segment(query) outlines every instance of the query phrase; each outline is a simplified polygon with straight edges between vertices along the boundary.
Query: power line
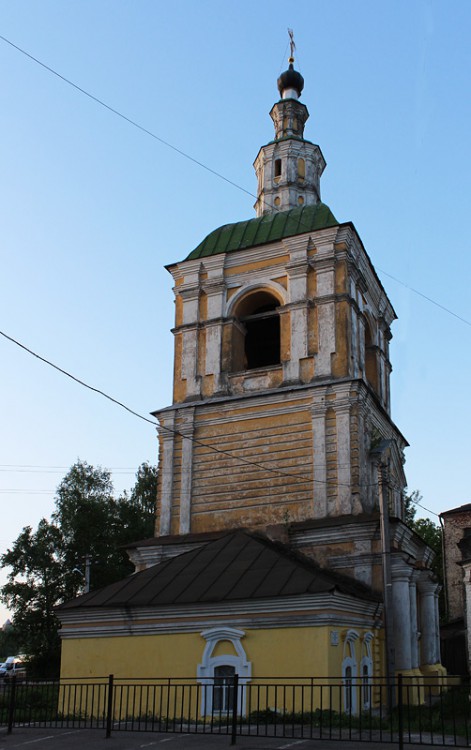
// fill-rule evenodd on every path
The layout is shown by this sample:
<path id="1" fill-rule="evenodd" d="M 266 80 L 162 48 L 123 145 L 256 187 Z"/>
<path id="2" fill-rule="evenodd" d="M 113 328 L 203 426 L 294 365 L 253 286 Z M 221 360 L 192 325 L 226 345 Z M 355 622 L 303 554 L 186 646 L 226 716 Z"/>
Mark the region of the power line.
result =
<path id="1" fill-rule="evenodd" d="M 471 327 L 471 321 L 464 318 L 451 310 L 445 306 L 407 284 L 391 274 L 385 271 L 378 267 L 378 270 L 383 274 L 387 276 L 406 288 L 429 302 L 444 311 L 461 321 Z"/>
<path id="2" fill-rule="evenodd" d="M 97 393 L 142 420 L 157 427 L 156 422 L 147 418 L 128 407 L 126 405 L 110 396 L 103 391 L 92 386 L 86 383 L 72 374 L 33 351 L 20 342 L 15 339 L 4 332 L 0 330 L 0 335 L 21 348 L 31 355 L 63 374 L 84 387 L 92 391 Z"/>
<path id="3" fill-rule="evenodd" d="M 58 78 L 112 113 L 180 155 L 236 188 L 253 197 L 254 194 L 242 187 L 223 175 L 164 139 L 129 117 L 111 106 L 98 97 L 87 91 L 63 75 L 5 37 L 0 34 L 0 39 Z"/>
<path id="4" fill-rule="evenodd" d="M 287 478 L 292 478 L 298 481 L 311 484 L 312 483 L 324 484 L 331 487 L 341 487 L 339 486 L 351 487 L 353 483 L 343 483 L 317 479 L 311 477 L 307 477 L 289 472 L 280 471 L 243 457 L 237 456 L 230 452 L 217 448 L 194 437 L 186 435 L 176 430 L 160 425 L 155 421 L 149 419 L 128 407 L 124 404 L 103 391 L 92 386 L 45 358 L 35 352 L 14 338 L 0 330 L 0 335 L 21 348 L 28 353 L 72 380 L 82 386 L 102 396 L 138 418 L 166 432 L 190 441 L 194 444 L 201 446 L 214 452 L 220 454 L 227 456 L 231 459 L 247 465 L 253 466 L 266 472 Z M 376 483 L 364 484 L 359 483 L 354 485 L 360 487 L 376 486 Z"/>
<path id="5" fill-rule="evenodd" d="M 420 503 L 416 501 L 412 500 L 413 503 L 419 507 L 425 510 L 429 513 L 436 516 L 437 517 L 439 517 L 439 514 L 424 506 Z"/>
<path id="6" fill-rule="evenodd" d="M 253 197 L 257 196 L 218 172 L 167 141 L 94 95 L 84 89 L 63 75 L 5 37 L 0 34 L 0 39 L 58 78 L 112 113 L 177 153 L 236 188 Z M 95 392 L 119 406 L 140 419 L 156 426 L 156 422 L 145 417 L 107 394 L 103 391 L 88 384 L 56 365 L 37 354 L 0 330 L 1 335 L 19 346 L 29 353 L 86 388 Z M 198 440 L 162 426 L 161 429 L 192 441 L 211 450 L 228 456 L 232 459 L 258 468 L 273 473 L 305 482 L 318 482 L 329 485 L 342 486 L 342 483 L 334 483 L 327 481 L 301 477 L 300 475 L 277 471 L 264 466 L 256 462 L 239 457 Z M 426 295 L 411 287 L 385 271 L 379 270 L 383 273 L 454 317 L 471 326 L 471 322 L 468 321 Z M 271 207 L 278 212 L 278 207 Z"/>
<path id="7" fill-rule="evenodd" d="M 72 81 L 4 36 L 0 35 L 1 40 L 79 92 L 126 122 L 165 146 L 222 180 L 253 198 L 258 199 L 258 196 L 184 151 L 118 110 Z M 387 272 L 378 267 L 379 271 L 424 299 L 471 327 L 471 322 L 451 310 L 435 300 L 403 282 Z M 264 200 L 265 205 L 274 211 L 281 213 L 281 209 Z"/>

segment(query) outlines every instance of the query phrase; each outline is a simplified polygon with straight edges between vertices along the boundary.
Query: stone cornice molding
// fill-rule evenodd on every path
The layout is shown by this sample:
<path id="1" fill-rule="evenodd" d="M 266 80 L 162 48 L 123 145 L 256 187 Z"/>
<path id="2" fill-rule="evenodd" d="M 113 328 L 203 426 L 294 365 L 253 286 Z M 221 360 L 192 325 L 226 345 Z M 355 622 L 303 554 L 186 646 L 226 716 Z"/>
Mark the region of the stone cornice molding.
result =
<path id="1" fill-rule="evenodd" d="M 356 554 L 353 552 L 344 555 L 340 555 L 329 557 L 329 568 L 337 569 L 349 569 L 366 565 L 378 565 L 381 561 L 381 552 L 368 554 L 362 553 Z M 349 538 L 344 535 L 342 539 Z M 351 538 L 356 541 L 358 537 Z"/>
<path id="2" fill-rule="evenodd" d="M 223 294 L 226 290 L 226 285 L 224 279 L 218 278 L 208 278 L 201 283 L 201 290 L 209 296 L 213 296 Z"/>
<path id="3" fill-rule="evenodd" d="M 330 525 L 309 529 L 297 531 L 290 531 L 290 543 L 297 548 L 305 547 L 311 544 L 327 544 L 331 541 L 333 542 L 356 541 L 366 541 L 379 540 L 380 536 L 378 519 L 370 522 L 362 520 L 361 526 L 356 521 L 351 521 L 338 525 Z M 363 556 L 359 555 L 359 559 Z"/>
<path id="4" fill-rule="evenodd" d="M 262 398 L 259 393 L 248 392 L 232 395 L 219 395 L 203 400 L 193 400 L 189 402 L 177 402 L 171 405 L 152 412 L 153 416 L 164 415 L 174 411 L 191 407 L 196 407 L 202 410 L 206 409 L 222 408 L 233 409 L 235 403 L 260 404 L 266 403 L 270 399 L 285 399 L 289 394 L 290 398 L 298 393 L 301 398 L 316 397 L 318 393 L 325 394 L 329 388 L 335 388 L 345 384 L 349 384 L 358 391 L 358 401 L 365 393 L 371 408 L 370 414 L 373 424 L 378 426 L 382 432 L 394 432 L 395 439 L 399 441 L 404 448 L 407 443 L 382 406 L 373 399 L 370 391 L 362 379 L 348 377 L 336 379 L 334 386 L 329 376 L 322 376 L 307 384 L 291 384 L 265 390 Z"/>
<path id="5" fill-rule="evenodd" d="M 195 409 L 193 406 L 193 409 L 189 409 L 184 411 L 180 416 L 182 420 L 178 427 L 178 433 L 186 437 L 193 437 L 195 425 L 194 421 L 195 413 Z"/>
<path id="6" fill-rule="evenodd" d="M 111 621 L 130 620 L 135 621 L 139 614 L 139 620 L 149 620 L 153 622 L 175 621 L 181 618 L 212 617 L 218 615 L 272 614 L 289 619 L 295 613 L 312 613 L 313 617 L 322 612 L 332 615 L 338 612 L 366 615 L 375 615 L 380 601 L 358 598 L 335 590 L 331 592 L 259 599 L 231 601 L 229 606 L 227 602 L 168 605 L 141 607 L 118 607 L 78 608 L 74 610 L 57 610 L 57 615 L 63 624 L 72 623 Z"/>
<path id="7" fill-rule="evenodd" d="M 171 329 L 171 333 L 175 335 L 178 334 L 188 332 L 197 332 L 201 326 L 200 322 L 195 321 L 190 323 L 183 323 L 179 326 Z"/>
<path id="8" fill-rule="evenodd" d="M 333 626 L 337 628 L 355 625 L 359 628 L 375 628 L 380 611 L 374 613 L 363 616 L 346 612 L 333 614 L 321 613 L 314 615 L 301 615 L 290 617 L 288 621 L 281 622 L 279 615 L 262 617 L 256 616 L 234 617 L 230 614 L 223 614 L 211 618 L 211 624 L 223 626 L 230 622 L 239 627 L 251 630 L 289 628 L 324 627 Z M 120 623 L 99 622 L 95 624 L 87 623 L 72 625 L 65 625 L 60 632 L 61 640 L 73 639 L 122 637 L 138 635 L 164 635 L 182 633 L 196 633 L 209 624 L 203 619 L 194 620 L 190 619 L 186 622 L 182 621 L 177 623 L 166 622 L 157 624 L 145 622 Z"/>
<path id="9" fill-rule="evenodd" d="M 185 301 L 193 301 L 198 299 L 200 291 L 200 287 L 196 285 L 184 284 L 176 288 L 176 293 Z"/>
<path id="10" fill-rule="evenodd" d="M 256 629 L 288 627 L 319 627 L 333 624 L 337 627 L 344 625 L 351 627 L 353 623 L 359 627 L 371 629 L 375 624 L 382 607 L 379 601 L 360 600 L 335 591 L 331 594 L 309 595 L 302 597 L 287 597 L 263 600 L 231 602 L 229 609 L 227 602 L 212 604 L 168 606 L 130 609 L 115 608 L 81 609 L 75 612 L 57 611 L 62 627 L 60 634 L 63 639 L 188 632 L 199 632 L 206 627 L 235 627 Z"/>

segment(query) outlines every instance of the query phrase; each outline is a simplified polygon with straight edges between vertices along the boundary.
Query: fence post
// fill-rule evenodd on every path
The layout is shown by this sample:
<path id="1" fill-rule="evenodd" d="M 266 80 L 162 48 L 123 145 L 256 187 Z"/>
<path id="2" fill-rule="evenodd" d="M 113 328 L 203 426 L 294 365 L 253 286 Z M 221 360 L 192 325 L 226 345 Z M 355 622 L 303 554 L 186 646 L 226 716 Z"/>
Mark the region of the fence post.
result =
<path id="1" fill-rule="evenodd" d="M 108 680 L 107 708 L 106 729 L 106 738 L 110 738 L 111 736 L 112 723 L 113 703 L 113 682 L 114 678 L 113 674 L 110 674 Z"/>
<path id="2" fill-rule="evenodd" d="M 238 674 L 234 674 L 233 685 L 233 691 L 232 714 L 232 724 L 231 741 L 231 745 L 235 745 L 236 743 L 237 728 L 238 708 L 238 696 L 239 678 Z"/>
<path id="3" fill-rule="evenodd" d="M 404 733 L 403 718 L 404 720 L 403 711 L 403 675 L 398 673 L 398 681 L 397 685 L 398 691 L 397 701 L 398 713 L 398 744 L 399 750 L 403 750 L 404 746 Z"/>
<path id="4" fill-rule="evenodd" d="M 7 733 L 10 734 L 12 733 L 16 703 L 16 675 L 13 675 L 10 680 L 11 689 L 9 698 L 8 721 L 8 726 Z"/>

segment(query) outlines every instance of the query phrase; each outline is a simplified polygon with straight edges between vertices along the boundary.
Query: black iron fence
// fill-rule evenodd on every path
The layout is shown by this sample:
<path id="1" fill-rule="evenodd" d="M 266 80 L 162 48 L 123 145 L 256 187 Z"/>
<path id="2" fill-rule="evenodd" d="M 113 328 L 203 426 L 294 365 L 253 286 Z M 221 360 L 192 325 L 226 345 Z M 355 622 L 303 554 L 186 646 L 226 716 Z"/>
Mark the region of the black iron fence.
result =
<path id="1" fill-rule="evenodd" d="M 102 729 L 108 738 L 115 731 L 140 731 L 170 733 L 205 733 L 230 735 L 233 745 L 239 736 L 253 736 L 396 743 L 400 748 L 405 744 L 469 746 L 471 731 L 469 682 L 460 677 L 427 677 L 416 679 L 401 677 L 391 683 L 379 678 L 262 678 L 240 679 L 235 675 L 200 680 L 176 678 L 145 680 L 117 679 L 111 675 L 107 678 L 46 680 L 17 682 L 15 678 L 0 687 L 0 723 L 11 733 L 16 726 L 92 728 Z"/>

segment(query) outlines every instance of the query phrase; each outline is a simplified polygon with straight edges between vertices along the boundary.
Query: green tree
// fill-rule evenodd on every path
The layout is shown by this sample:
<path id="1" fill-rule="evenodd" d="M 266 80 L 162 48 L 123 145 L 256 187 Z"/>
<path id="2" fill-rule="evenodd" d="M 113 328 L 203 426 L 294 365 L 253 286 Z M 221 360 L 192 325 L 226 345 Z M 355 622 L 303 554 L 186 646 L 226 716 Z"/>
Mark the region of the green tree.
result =
<path id="1" fill-rule="evenodd" d="M 3 626 L 0 632 L 0 661 L 5 661 L 8 656 L 15 656 L 22 653 L 21 641 L 15 628 L 12 623 L 8 620 Z"/>
<path id="2" fill-rule="evenodd" d="M 59 529 L 44 518 L 39 523 L 35 533 L 29 526 L 24 528 L 12 546 L 2 557 L 2 565 L 11 567 L 7 582 L 2 588 L 2 599 L 14 614 L 14 626 L 22 649 L 29 657 L 33 672 L 48 676 L 57 673 L 59 667 L 60 649 L 57 620 L 53 611 L 54 606 L 65 599 L 67 589 L 64 577 L 61 557 L 62 545 L 62 536 Z"/>
<path id="3" fill-rule="evenodd" d="M 157 469 L 144 463 L 137 471 L 135 484 L 129 495 L 125 493 L 118 499 L 114 498 L 110 472 L 100 467 L 96 468 L 80 460 L 74 464 L 58 486 L 52 522 L 42 518 L 35 533 L 30 527 L 25 527 L 8 551 L 1 558 L 2 565 L 10 567 L 7 583 L 1 589 L 1 598 L 12 611 L 14 626 L 23 652 L 28 656 L 32 672 L 44 676 L 58 674 L 60 658 L 59 624 L 54 612 L 55 606 L 76 596 L 83 588 L 86 556 L 91 558 L 90 589 L 95 589 L 118 580 L 134 570 L 125 553 L 124 545 L 153 535 L 154 509 L 157 484 Z"/>
<path id="4" fill-rule="evenodd" d="M 95 468 L 83 461 L 77 461 L 59 484 L 56 494 L 56 509 L 52 516 L 52 520 L 60 530 L 63 538 L 63 553 L 62 560 L 64 571 L 71 571 L 79 569 L 84 573 L 86 556 L 90 556 L 92 567 L 90 581 L 92 588 L 99 588 L 120 578 L 123 553 L 118 547 L 117 540 L 119 526 L 118 505 L 113 495 L 113 487 L 110 472 L 100 467 Z"/>
<path id="5" fill-rule="evenodd" d="M 118 504 L 118 514 L 120 522 L 120 526 L 117 537 L 122 545 L 132 541 L 149 538 L 154 535 L 155 513 L 155 505 L 156 501 L 158 472 L 156 467 L 143 462 L 137 471 L 135 484 L 129 496 L 125 491 L 119 499 Z"/>
<path id="6" fill-rule="evenodd" d="M 441 590 L 439 598 L 440 616 L 442 620 L 445 616 L 445 608 L 444 585 L 442 536 L 442 530 L 440 525 L 427 518 L 422 518 L 416 519 L 417 505 L 422 499 L 421 491 L 415 490 L 405 499 L 405 507 L 404 520 L 421 538 L 434 552 L 434 558 L 430 566 L 441 586 Z"/>

